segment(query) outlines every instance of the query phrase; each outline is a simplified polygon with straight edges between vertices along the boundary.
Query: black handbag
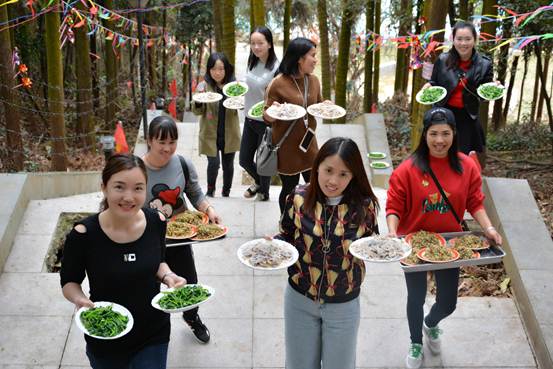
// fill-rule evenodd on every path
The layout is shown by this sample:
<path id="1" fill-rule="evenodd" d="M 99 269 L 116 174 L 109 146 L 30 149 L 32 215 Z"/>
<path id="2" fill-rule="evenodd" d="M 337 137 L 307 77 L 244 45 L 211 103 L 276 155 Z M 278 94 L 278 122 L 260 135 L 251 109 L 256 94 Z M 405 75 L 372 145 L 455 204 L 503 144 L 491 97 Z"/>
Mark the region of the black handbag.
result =
<path id="1" fill-rule="evenodd" d="M 256 152 L 256 167 L 258 175 L 263 176 L 271 176 L 276 175 L 278 170 L 277 166 L 278 160 L 278 149 L 290 133 L 297 121 L 293 122 L 278 143 L 275 145 L 272 144 L 272 131 L 271 127 L 266 127 L 266 129 L 260 144 Z"/>
<path id="2" fill-rule="evenodd" d="M 453 207 L 445 193 L 441 185 L 430 167 L 429 168 L 429 173 L 439 190 L 442 197 L 445 201 L 449 207 L 456 220 L 461 226 L 463 231 L 470 231 L 468 225 L 465 220 L 461 220 L 460 218 Z"/>

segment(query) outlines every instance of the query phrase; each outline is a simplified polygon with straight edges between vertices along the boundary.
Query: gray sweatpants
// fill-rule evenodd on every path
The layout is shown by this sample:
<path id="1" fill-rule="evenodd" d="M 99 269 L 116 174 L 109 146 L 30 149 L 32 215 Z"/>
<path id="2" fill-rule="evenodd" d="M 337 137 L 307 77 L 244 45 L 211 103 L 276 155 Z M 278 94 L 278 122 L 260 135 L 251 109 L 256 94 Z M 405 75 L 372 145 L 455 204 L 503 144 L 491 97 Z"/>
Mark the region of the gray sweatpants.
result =
<path id="1" fill-rule="evenodd" d="M 360 320 L 360 305 L 359 298 L 343 303 L 326 303 L 322 304 L 309 299 L 296 291 L 288 285 L 285 292 L 284 314 L 285 328 L 285 345 L 286 355 L 285 364 L 287 369 L 355 369 L 355 362 L 357 337 Z"/>

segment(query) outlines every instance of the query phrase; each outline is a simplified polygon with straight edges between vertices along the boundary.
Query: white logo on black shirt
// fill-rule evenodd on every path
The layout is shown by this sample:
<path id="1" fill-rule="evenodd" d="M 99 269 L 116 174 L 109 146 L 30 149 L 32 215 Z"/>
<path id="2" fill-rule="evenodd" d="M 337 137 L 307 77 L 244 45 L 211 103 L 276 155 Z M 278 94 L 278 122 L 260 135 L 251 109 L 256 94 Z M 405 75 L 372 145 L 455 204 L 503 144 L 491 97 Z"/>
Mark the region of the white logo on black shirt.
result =
<path id="1" fill-rule="evenodd" d="M 133 253 L 129 253 L 131 254 L 124 254 L 124 261 L 127 262 L 132 262 L 136 261 L 136 255 Z"/>

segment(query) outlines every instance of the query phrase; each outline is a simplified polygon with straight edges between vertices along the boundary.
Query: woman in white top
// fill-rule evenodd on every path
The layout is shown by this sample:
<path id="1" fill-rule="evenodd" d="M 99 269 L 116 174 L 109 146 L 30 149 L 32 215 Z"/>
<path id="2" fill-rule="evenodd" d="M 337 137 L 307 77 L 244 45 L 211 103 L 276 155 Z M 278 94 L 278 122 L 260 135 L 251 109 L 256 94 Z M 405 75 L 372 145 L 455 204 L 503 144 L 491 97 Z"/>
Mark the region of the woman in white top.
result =
<path id="1" fill-rule="evenodd" d="M 273 78 L 275 73 L 278 69 L 279 65 L 274 49 L 272 32 L 266 27 L 261 26 L 255 28 L 250 35 L 250 52 L 246 77 L 246 82 L 249 88 L 245 96 L 245 111 L 248 112 L 253 105 L 264 99 L 266 87 Z M 256 165 L 254 162 L 254 156 L 264 134 L 266 126 L 262 117 L 256 118 L 247 115 L 244 122 L 239 158 L 239 163 L 249 174 L 256 181 L 244 192 L 244 197 L 249 198 L 254 197 L 257 193 L 257 200 L 266 201 L 269 199 L 269 195 L 270 177 L 260 176 L 257 174 Z"/>

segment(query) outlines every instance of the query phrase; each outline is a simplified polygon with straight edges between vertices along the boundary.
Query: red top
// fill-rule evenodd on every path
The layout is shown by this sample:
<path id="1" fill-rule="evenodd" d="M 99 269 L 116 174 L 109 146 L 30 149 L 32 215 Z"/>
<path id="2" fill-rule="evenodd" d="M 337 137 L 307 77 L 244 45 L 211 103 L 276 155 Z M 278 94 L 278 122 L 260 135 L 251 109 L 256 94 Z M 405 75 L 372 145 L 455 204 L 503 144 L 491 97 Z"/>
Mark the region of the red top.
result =
<path id="1" fill-rule="evenodd" d="M 400 219 L 397 231 L 398 236 L 421 230 L 436 232 L 458 232 L 462 230 L 429 174 L 423 174 L 421 170 L 414 166 L 411 157 L 402 163 L 392 174 L 389 182 L 390 186 L 387 193 L 386 215 L 395 214 Z M 451 169 L 447 158 L 440 158 L 430 157 L 430 165 L 459 217 L 462 219 L 466 209 L 472 214 L 483 208 L 484 195 L 481 190 L 482 181 L 480 173 L 474 161 L 464 154 L 458 153 L 464 173 L 460 174 Z"/>
<path id="2" fill-rule="evenodd" d="M 463 108 L 464 106 L 462 92 L 464 87 L 463 86 L 467 84 L 467 79 L 464 77 L 459 79 L 459 83 L 453 91 L 448 101 L 448 105 L 457 108 Z M 470 59 L 466 61 L 459 60 L 459 68 L 465 72 L 470 68 L 471 61 Z"/>

